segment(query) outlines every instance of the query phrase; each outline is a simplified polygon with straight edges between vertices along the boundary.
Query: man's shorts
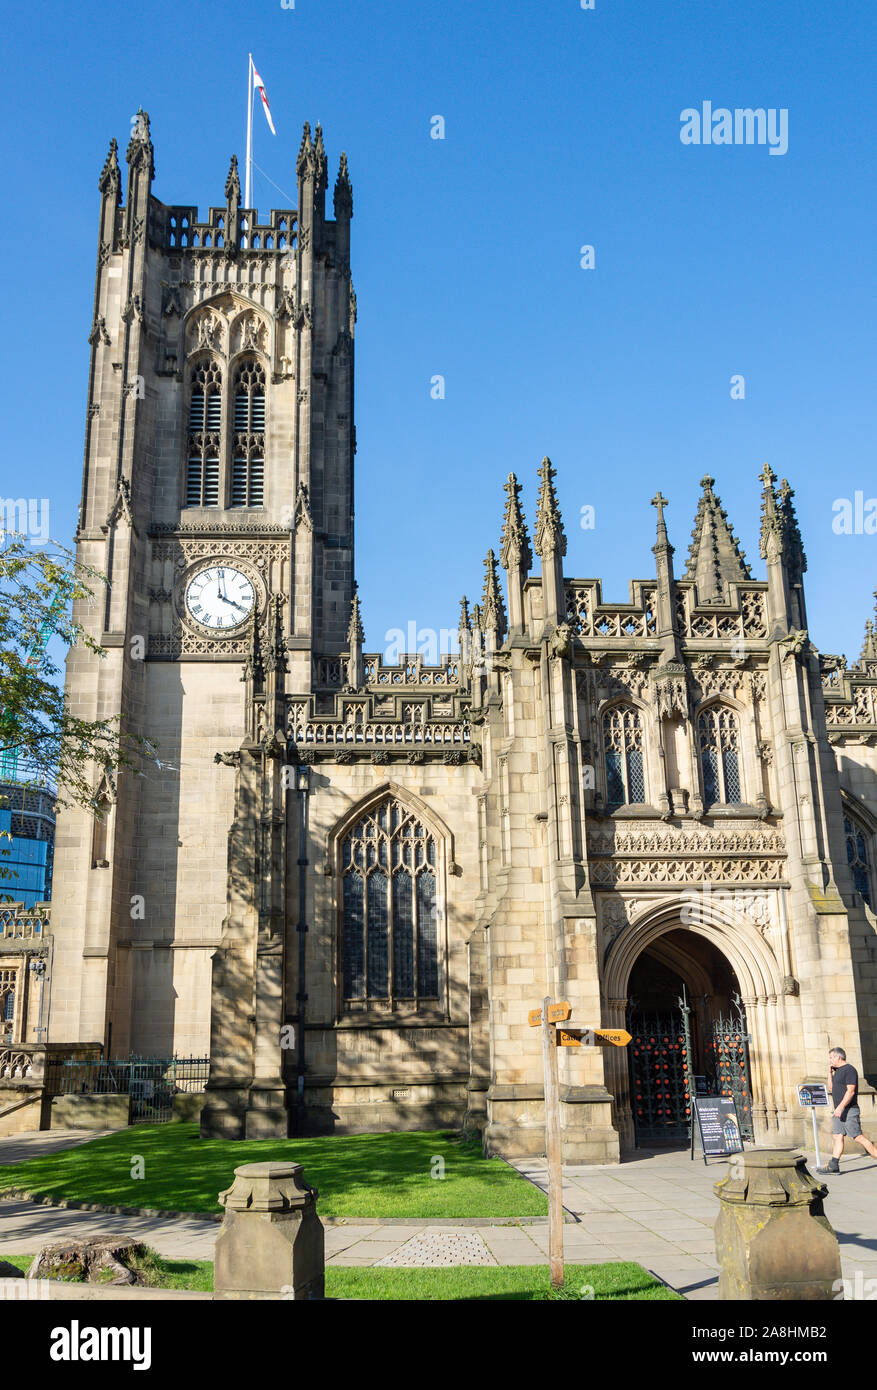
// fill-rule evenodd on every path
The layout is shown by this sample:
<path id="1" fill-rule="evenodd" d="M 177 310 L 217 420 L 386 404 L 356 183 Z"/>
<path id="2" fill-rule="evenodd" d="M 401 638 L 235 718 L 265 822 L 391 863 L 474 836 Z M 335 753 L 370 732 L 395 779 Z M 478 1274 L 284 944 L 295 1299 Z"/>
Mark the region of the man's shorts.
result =
<path id="1" fill-rule="evenodd" d="M 842 1134 L 853 1139 L 862 1134 L 860 1119 L 860 1110 L 858 1106 L 849 1106 L 846 1111 L 844 1119 L 833 1118 L 832 1132 L 836 1135 Z"/>

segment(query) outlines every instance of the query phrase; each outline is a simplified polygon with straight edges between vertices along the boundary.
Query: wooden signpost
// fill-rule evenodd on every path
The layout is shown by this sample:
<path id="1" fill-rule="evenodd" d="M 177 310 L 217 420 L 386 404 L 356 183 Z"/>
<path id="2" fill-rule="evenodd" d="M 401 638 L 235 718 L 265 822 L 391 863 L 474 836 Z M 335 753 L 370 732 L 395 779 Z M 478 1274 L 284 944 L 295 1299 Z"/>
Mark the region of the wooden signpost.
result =
<path id="1" fill-rule="evenodd" d="M 565 1001 L 553 1002 L 546 996 L 541 1009 L 529 1010 L 527 1023 L 532 1027 L 541 1026 L 542 1036 L 549 1213 L 549 1262 L 551 1287 L 561 1288 L 564 1280 L 562 1180 L 562 1159 L 557 1052 L 558 1047 L 598 1046 L 606 1043 L 617 1046 L 627 1046 L 632 1037 L 625 1029 L 585 1028 L 563 1028 L 555 1026 L 571 1019 L 571 1005 Z"/>

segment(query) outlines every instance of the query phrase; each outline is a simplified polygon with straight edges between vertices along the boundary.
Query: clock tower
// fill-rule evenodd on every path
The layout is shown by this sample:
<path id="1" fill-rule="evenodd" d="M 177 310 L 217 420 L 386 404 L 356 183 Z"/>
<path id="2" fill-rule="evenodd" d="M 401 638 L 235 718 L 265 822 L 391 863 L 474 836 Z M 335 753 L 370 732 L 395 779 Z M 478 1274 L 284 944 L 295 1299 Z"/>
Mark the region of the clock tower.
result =
<path id="1" fill-rule="evenodd" d="M 107 1055 L 206 1055 L 210 1049 L 213 960 L 242 878 L 248 874 L 260 923 L 283 915 L 284 857 L 261 837 L 276 808 L 265 806 L 251 845 L 236 858 L 228 834 L 242 793 L 224 763 L 243 738 L 263 739 L 282 691 L 311 692 L 315 670 L 346 652 L 353 593 L 353 337 L 356 309 L 350 271 L 351 186 L 343 153 L 334 187 L 334 220 L 326 215 L 328 167 L 321 128 L 305 126 L 297 163 L 298 206 L 264 213 L 242 207 L 237 160 L 232 158 L 222 202 L 202 218 L 194 205 L 162 202 L 153 195 L 154 161 L 149 119 L 141 110 L 134 123 L 124 175 L 113 139 L 99 180 L 100 218 L 89 366 L 83 488 L 76 539 L 78 559 L 107 577 L 75 615 L 104 649 L 101 659 L 79 646 L 67 658 L 67 692 L 73 711 L 87 719 L 111 719 L 156 752 L 114 776 L 95 768 L 94 814 L 74 807 L 58 817 L 52 1037 L 102 1044 Z"/>

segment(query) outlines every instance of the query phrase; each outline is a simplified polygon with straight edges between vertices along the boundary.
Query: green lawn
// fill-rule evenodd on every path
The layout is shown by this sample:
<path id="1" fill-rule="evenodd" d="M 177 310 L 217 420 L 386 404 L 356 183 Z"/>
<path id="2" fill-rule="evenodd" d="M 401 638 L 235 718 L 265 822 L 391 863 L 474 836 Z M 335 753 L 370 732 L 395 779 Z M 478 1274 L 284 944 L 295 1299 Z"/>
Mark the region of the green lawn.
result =
<path id="1" fill-rule="evenodd" d="M 544 1215 L 548 1209 L 545 1196 L 500 1159 L 484 1159 L 478 1142 L 466 1142 L 452 1132 L 418 1132 L 258 1141 L 201 1140 L 196 1124 L 174 1124 L 133 1127 L 68 1150 L 0 1168 L 0 1192 L 14 1187 L 32 1195 L 98 1204 L 133 1206 L 196 1212 L 218 1212 L 217 1194 L 231 1185 L 234 1167 L 251 1161 L 294 1160 L 303 1164 L 305 1180 L 319 1190 L 318 1213 L 324 1217 L 509 1218 Z M 143 1156 L 144 1177 L 132 1177 L 136 1156 Z M 433 1177 L 439 1158 L 443 1160 L 444 1178 Z"/>
<path id="2" fill-rule="evenodd" d="M 456 1300 L 545 1301 L 556 1298 L 577 1302 L 593 1291 L 593 1299 L 631 1301 L 655 1300 L 682 1301 L 681 1296 L 661 1284 L 637 1264 L 621 1263 L 591 1266 L 566 1265 L 564 1290 L 554 1296 L 550 1292 L 547 1266 L 473 1267 L 454 1267 L 430 1269 L 379 1268 L 331 1266 L 326 1269 L 326 1296 L 333 1299 L 367 1301 L 452 1301 Z M 213 1264 L 205 1261 L 177 1261 L 158 1259 L 158 1287 L 213 1291 Z M 26 1272 L 33 1256 L 6 1255 L 1 1257 Z"/>

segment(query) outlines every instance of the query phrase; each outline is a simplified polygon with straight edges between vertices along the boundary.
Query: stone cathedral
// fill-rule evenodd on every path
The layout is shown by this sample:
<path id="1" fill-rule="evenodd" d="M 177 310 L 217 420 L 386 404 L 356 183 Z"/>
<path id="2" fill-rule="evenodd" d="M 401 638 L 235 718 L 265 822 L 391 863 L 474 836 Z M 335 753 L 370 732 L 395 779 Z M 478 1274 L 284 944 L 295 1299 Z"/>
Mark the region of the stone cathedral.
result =
<path id="1" fill-rule="evenodd" d="M 863 1075 L 863 1119 L 873 1119 L 877 1053 L 877 644 L 870 621 L 859 661 L 819 654 L 807 632 L 803 549 L 789 484 L 761 472 L 761 572 L 754 577 L 707 475 L 684 568 L 673 557 L 660 490 L 654 496 L 656 543 L 626 602 L 605 602 L 599 580 L 564 575 L 566 542 L 551 462 L 542 460 L 537 512 L 526 520 L 515 474 L 505 481 L 504 517 L 486 518 L 483 591 L 461 605 L 459 654 L 389 662 L 365 651 L 354 563 L 354 294 L 350 262 L 352 187 L 342 154 L 327 217 L 328 165 L 321 128 L 305 128 L 297 164 L 297 209 L 246 210 L 233 158 L 222 203 L 207 213 L 156 199 L 149 117 L 139 113 L 122 170 L 113 140 L 102 173 L 78 556 L 109 581 L 77 615 L 104 647 L 103 660 L 77 646 L 68 657 L 67 691 L 76 714 L 113 718 L 158 749 L 159 762 L 95 776 L 95 813 L 66 809 L 57 822 L 51 1040 L 101 1044 L 106 1056 L 210 1056 L 201 1132 L 238 1138 L 380 1129 L 478 1128 L 489 1152 L 513 1156 L 544 1152 L 540 1035 L 526 1017 L 545 995 L 571 1001 L 573 1024 L 629 1027 L 630 1046 L 561 1049 L 561 1121 L 567 1160 L 598 1163 L 663 1139 L 683 1141 L 695 1088 L 734 1094 L 744 1131 L 764 1145 L 801 1139 L 795 1083 L 824 1077 L 828 1044 L 842 1044 Z"/>

